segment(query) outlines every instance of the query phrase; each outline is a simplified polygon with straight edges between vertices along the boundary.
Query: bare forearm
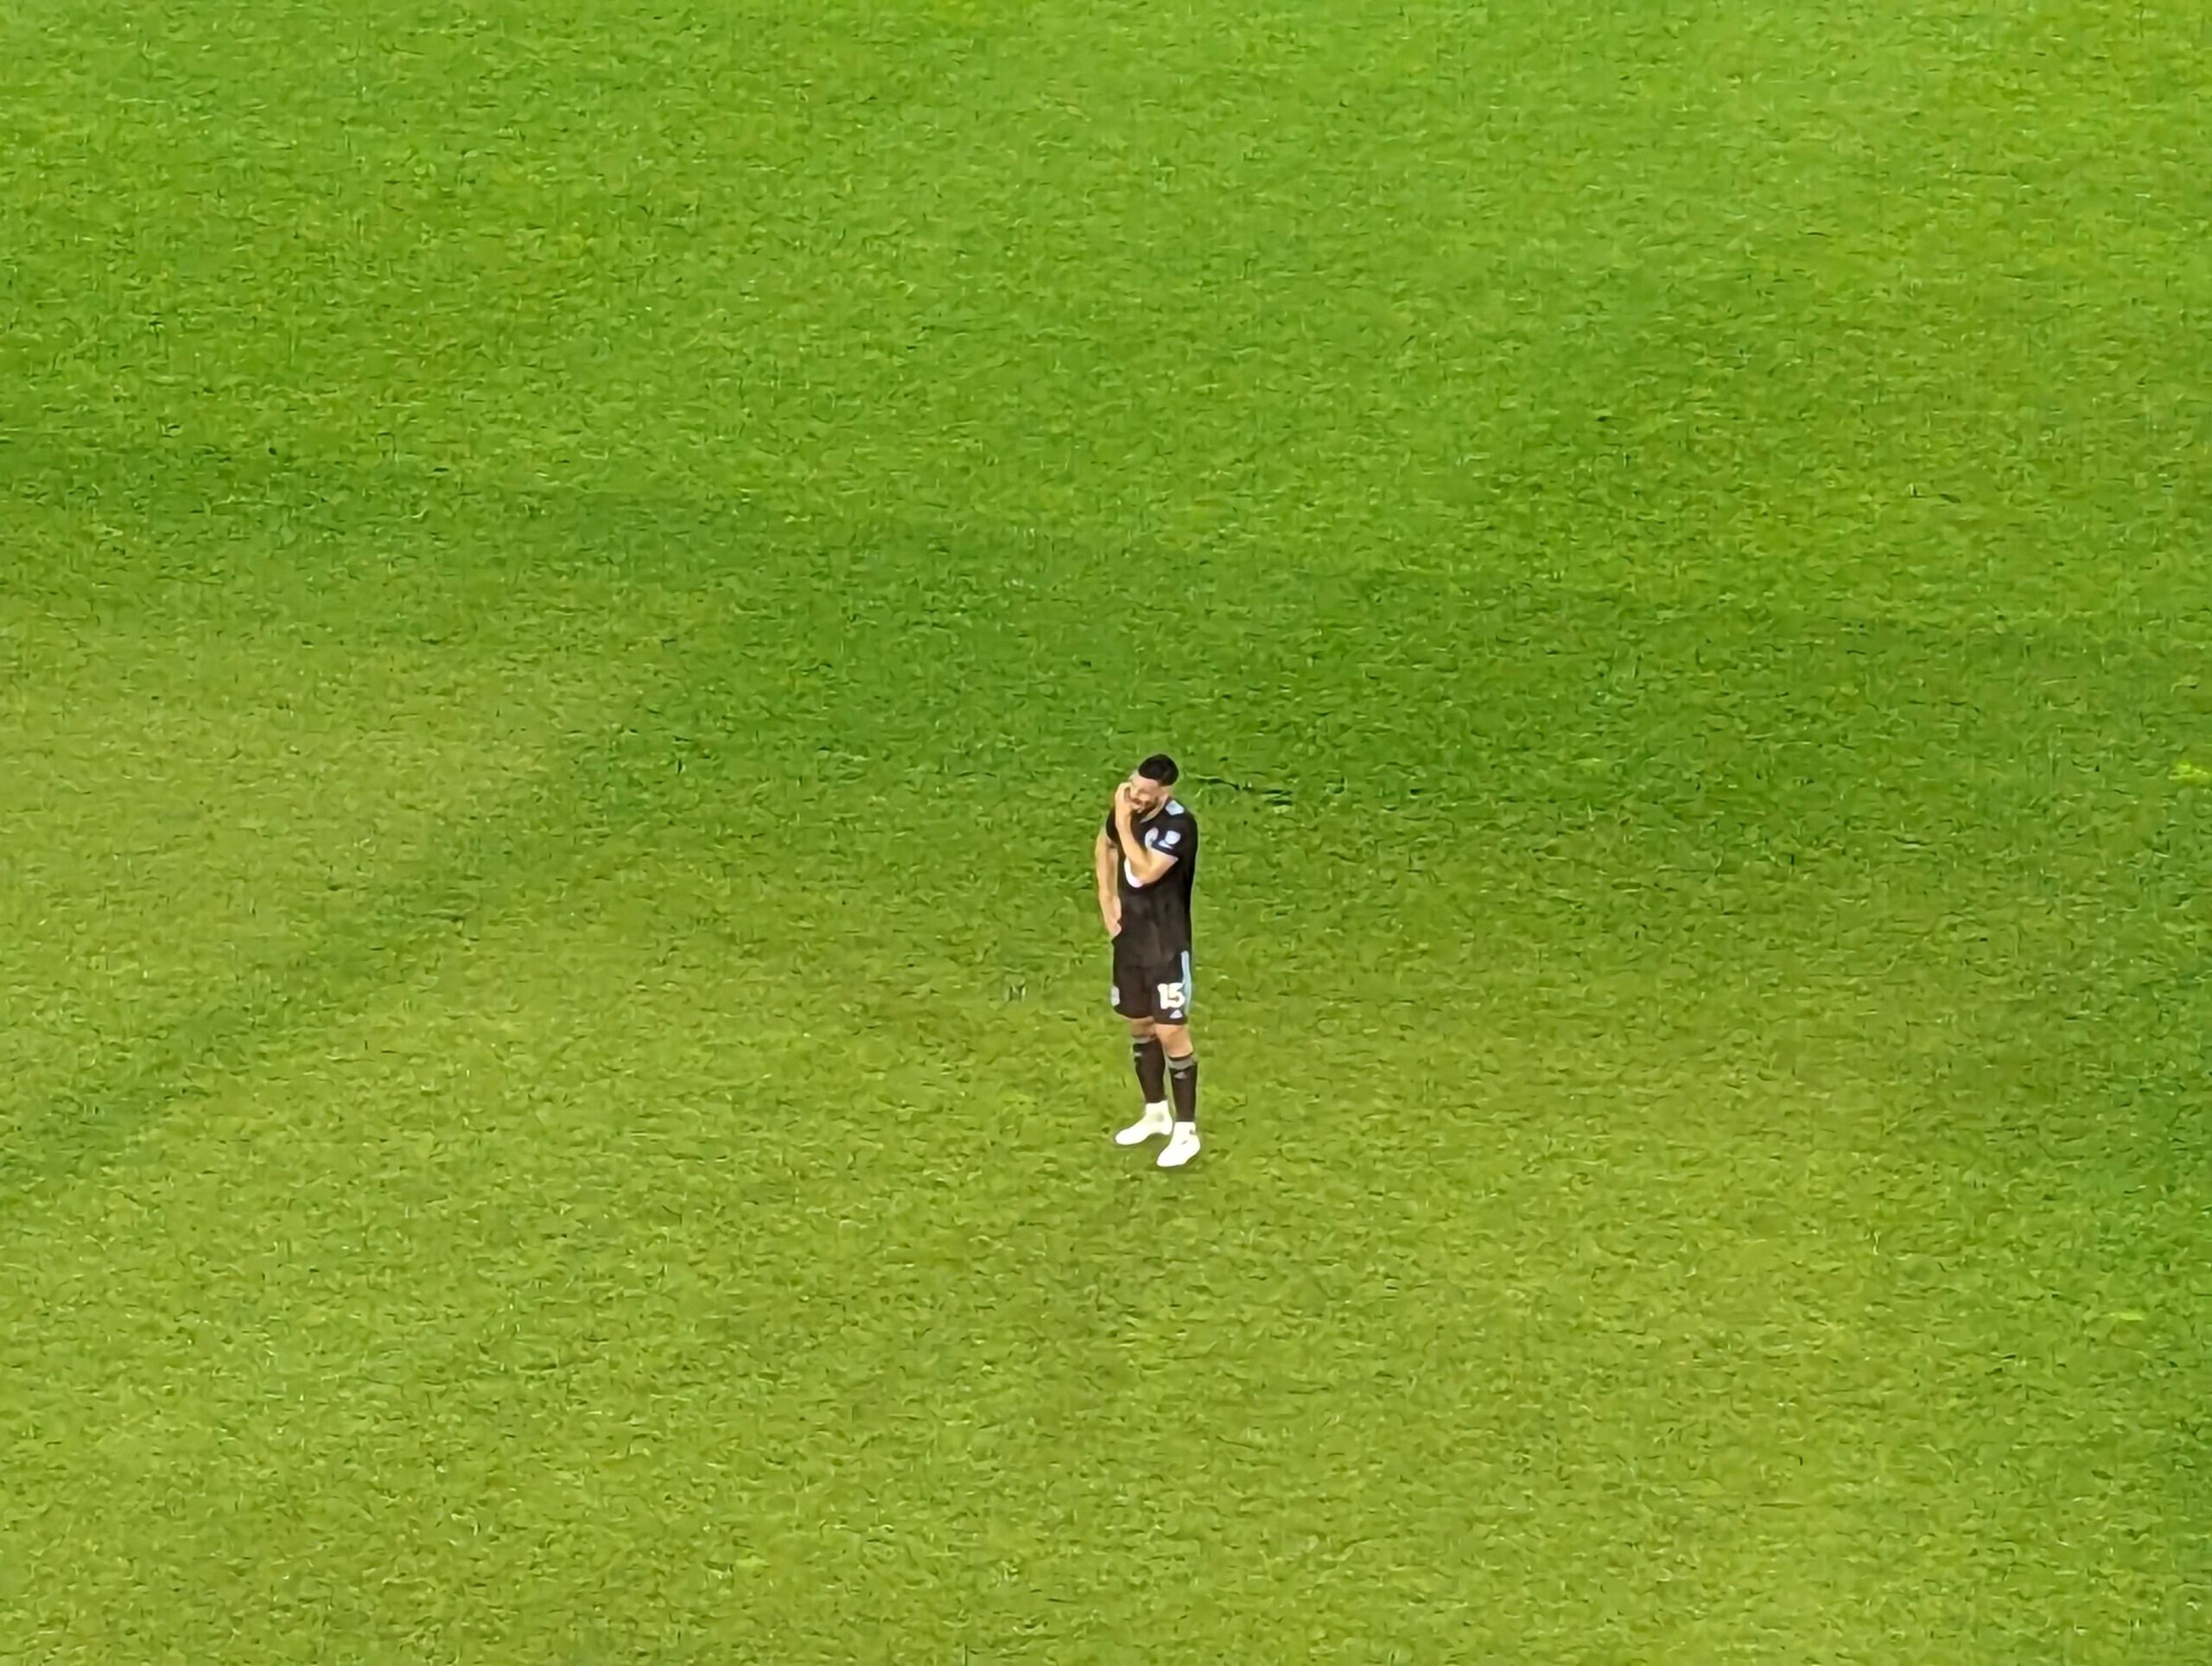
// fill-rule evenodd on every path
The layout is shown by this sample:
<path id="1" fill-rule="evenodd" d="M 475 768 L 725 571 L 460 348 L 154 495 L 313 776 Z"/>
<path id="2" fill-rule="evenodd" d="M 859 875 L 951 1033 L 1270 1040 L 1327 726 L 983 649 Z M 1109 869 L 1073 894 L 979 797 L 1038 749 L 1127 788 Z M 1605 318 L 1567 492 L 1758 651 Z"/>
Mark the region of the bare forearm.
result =
<path id="1" fill-rule="evenodd" d="M 1149 885 L 1165 873 L 1172 860 L 1147 847 L 1137 835 L 1133 820 L 1125 814 L 1117 820 L 1117 827 L 1121 836 L 1122 855 L 1135 882 L 1140 885 Z"/>

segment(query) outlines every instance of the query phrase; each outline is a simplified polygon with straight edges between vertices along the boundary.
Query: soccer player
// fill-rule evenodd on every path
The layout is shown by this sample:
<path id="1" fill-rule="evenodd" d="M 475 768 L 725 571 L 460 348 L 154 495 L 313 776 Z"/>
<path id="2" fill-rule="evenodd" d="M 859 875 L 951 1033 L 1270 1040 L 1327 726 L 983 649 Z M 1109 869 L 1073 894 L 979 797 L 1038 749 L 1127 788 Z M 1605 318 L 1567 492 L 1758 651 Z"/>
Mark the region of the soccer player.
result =
<path id="1" fill-rule="evenodd" d="M 1199 836 L 1195 817 L 1170 793 L 1179 772 L 1171 757 L 1155 754 L 1116 788 L 1111 811 L 1094 847 L 1099 907 L 1112 943 L 1112 1004 L 1128 1024 L 1135 1065 L 1145 1105 L 1141 1118 L 1115 1135 L 1126 1147 L 1163 1134 L 1171 1136 L 1156 1160 L 1160 1167 L 1181 1167 L 1198 1153 L 1200 1143 L 1196 1120 L 1198 1065 L 1188 1025 L 1192 996 L 1191 908 Z"/>

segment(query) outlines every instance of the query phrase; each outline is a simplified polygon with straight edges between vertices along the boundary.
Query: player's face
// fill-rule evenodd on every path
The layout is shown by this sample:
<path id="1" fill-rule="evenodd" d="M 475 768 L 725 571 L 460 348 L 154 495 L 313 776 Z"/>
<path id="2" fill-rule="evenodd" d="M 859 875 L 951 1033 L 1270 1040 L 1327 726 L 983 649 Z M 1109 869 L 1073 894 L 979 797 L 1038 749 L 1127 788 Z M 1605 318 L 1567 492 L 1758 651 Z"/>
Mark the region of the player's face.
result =
<path id="1" fill-rule="evenodd" d="M 1141 817 L 1153 814 L 1166 804 L 1171 795 L 1168 787 L 1139 774 L 1133 773 L 1128 782 L 1129 797 L 1134 812 Z"/>

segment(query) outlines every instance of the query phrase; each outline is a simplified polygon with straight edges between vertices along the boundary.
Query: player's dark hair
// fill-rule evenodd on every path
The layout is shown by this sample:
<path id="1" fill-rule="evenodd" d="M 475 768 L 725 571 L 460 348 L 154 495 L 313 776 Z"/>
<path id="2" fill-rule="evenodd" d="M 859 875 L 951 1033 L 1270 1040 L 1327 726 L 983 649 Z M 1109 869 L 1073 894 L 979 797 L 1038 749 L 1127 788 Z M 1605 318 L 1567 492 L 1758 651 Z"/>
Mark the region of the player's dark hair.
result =
<path id="1" fill-rule="evenodd" d="M 1163 785 L 1171 785 L 1178 779 L 1179 772 L 1173 758 L 1164 754 L 1155 754 L 1144 760 L 1138 767 L 1137 773 L 1141 777 Z"/>

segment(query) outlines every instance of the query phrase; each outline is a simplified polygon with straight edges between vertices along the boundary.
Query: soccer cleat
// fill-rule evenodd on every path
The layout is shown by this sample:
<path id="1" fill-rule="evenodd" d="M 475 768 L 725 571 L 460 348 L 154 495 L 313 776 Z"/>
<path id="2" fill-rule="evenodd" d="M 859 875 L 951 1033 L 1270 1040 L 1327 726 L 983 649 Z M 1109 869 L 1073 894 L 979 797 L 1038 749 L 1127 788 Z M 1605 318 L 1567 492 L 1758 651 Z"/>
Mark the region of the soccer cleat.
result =
<path id="1" fill-rule="evenodd" d="M 1135 1145 L 1150 1138 L 1170 1133 L 1173 1126 L 1170 1104 L 1165 1102 L 1146 1104 L 1141 1118 L 1135 1122 L 1118 1131 L 1115 1136 L 1116 1143 L 1124 1146 Z"/>
<path id="2" fill-rule="evenodd" d="M 1177 1167 L 1187 1163 L 1200 1150 L 1200 1141 L 1195 1122 L 1176 1122 L 1170 1141 L 1161 1151 L 1157 1160 L 1158 1166 L 1164 1167 Z"/>

